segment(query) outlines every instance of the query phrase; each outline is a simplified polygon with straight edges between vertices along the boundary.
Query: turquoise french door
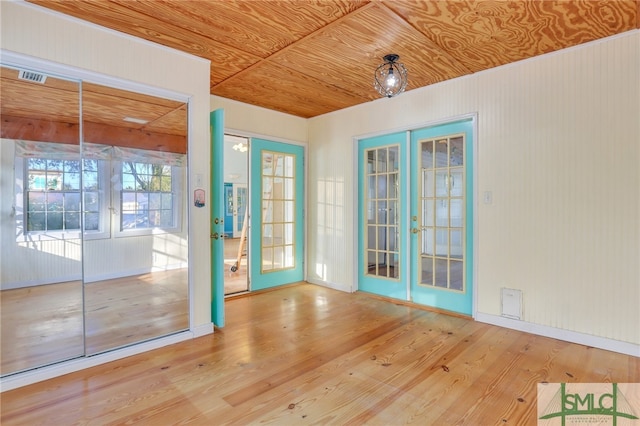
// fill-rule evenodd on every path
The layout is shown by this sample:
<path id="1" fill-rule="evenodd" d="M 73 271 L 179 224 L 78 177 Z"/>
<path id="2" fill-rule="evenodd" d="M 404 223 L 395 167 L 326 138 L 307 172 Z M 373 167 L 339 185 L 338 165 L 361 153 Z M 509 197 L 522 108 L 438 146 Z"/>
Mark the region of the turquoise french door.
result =
<path id="1" fill-rule="evenodd" d="M 473 160 L 473 120 L 461 121 L 418 130 L 411 133 L 411 228 L 411 300 L 417 303 L 468 315 L 472 315 L 473 301 Z"/>
<path id="2" fill-rule="evenodd" d="M 258 290 L 304 280 L 304 148 L 300 146 L 252 138 L 251 143 L 250 171 L 250 207 L 251 236 L 250 240 L 251 256 L 250 270 L 251 274 L 251 290 Z"/>
<path id="3" fill-rule="evenodd" d="M 358 146 L 359 212 L 359 247 L 358 288 L 363 291 L 468 315 L 472 315 L 473 241 L 473 139 L 473 121 L 469 119 L 408 132 L 402 132 L 360 140 Z"/>
<path id="4" fill-rule="evenodd" d="M 406 300 L 408 295 L 408 271 L 406 267 L 407 211 L 406 195 L 407 179 L 406 155 L 407 149 L 407 132 L 398 133 L 360 140 L 358 148 L 359 163 L 359 200 L 358 204 L 359 226 L 359 277 L 358 286 L 359 290 L 394 298 Z"/>

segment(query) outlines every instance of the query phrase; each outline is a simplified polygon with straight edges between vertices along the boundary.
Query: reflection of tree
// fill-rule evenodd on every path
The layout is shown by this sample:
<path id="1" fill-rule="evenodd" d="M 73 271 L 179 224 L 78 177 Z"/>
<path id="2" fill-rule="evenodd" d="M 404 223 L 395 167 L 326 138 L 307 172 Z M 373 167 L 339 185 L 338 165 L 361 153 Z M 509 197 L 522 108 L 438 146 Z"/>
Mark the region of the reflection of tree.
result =
<path id="1" fill-rule="evenodd" d="M 140 191 L 151 192 L 171 192 L 171 167 L 165 165 L 127 162 L 128 170 L 125 171 L 131 174 L 134 178 Z"/>

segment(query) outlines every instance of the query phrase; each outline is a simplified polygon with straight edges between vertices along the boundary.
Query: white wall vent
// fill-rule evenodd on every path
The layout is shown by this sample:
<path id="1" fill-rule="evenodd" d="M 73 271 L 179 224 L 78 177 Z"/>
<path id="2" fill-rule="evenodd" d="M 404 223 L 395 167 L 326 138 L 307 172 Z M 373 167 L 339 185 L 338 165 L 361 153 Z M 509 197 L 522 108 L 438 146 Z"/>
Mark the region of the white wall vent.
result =
<path id="1" fill-rule="evenodd" d="M 45 84 L 46 78 L 48 77 L 44 74 L 30 71 L 20 70 L 19 73 L 18 77 L 19 79 L 37 83 L 44 84 Z"/>
<path id="2" fill-rule="evenodd" d="M 522 320 L 522 291 L 517 289 L 501 288 L 501 315 L 505 317 L 515 319 Z"/>

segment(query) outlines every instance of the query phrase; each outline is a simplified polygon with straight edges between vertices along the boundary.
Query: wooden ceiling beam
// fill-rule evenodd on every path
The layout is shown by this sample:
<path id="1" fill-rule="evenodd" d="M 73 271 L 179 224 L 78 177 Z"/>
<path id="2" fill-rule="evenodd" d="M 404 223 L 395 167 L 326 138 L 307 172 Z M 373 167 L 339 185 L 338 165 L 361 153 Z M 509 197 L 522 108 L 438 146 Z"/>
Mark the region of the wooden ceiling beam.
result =
<path id="1" fill-rule="evenodd" d="M 114 146 L 135 148 L 154 151 L 169 152 L 186 154 L 187 150 L 187 140 L 186 136 L 173 135 L 169 134 L 152 132 L 147 130 L 113 126 L 104 124 L 85 122 L 84 124 L 85 142 L 95 143 Z"/>
<path id="2" fill-rule="evenodd" d="M 53 142 L 67 144 L 79 144 L 80 127 L 77 123 L 59 122 L 43 119 L 19 117 L 16 116 L 2 115 L 2 125 L 0 131 L 0 137 L 7 139 L 12 139 L 45 142 Z"/>
<path id="3" fill-rule="evenodd" d="M 95 143 L 107 145 L 165 152 L 169 152 L 185 154 L 187 150 L 187 136 L 182 136 L 159 133 L 149 131 L 89 122 L 83 123 L 84 141 L 90 143 Z M 1 120 L 2 124 L 0 134 L 1 138 L 70 144 L 79 144 L 80 128 L 78 124 L 3 115 Z"/>

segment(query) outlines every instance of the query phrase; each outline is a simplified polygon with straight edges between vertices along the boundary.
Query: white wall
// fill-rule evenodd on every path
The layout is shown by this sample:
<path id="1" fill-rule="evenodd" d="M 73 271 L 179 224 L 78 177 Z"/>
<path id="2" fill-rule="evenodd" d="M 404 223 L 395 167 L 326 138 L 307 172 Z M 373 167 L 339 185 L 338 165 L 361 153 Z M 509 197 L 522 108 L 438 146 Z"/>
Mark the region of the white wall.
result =
<path id="1" fill-rule="evenodd" d="M 232 134 L 243 136 L 256 136 L 277 141 L 281 140 L 305 144 L 308 138 L 307 130 L 308 126 L 306 119 L 283 113 L 215 96 L 210 96 L 210 108 L 212 112 L 217 109 L 224 108 L 225 129 Z"/>
<path id="2" fill-rule="evenodd" d="M 209 61 L 91 25 L 23 2 L 4 2 L 0 3 L 1 27 L 1 49 L 65 66 L 73 70 L 94 72 L 121 82 L 138 83 L 151 87 L 155 90 L 171 92 L 191 99 L 189 161 L 191 179 L 197 174 L 202 175 L 207 191 L 209 179 Z M 197 249 L 190 252 L 190 265 L 194 287 L 192 328 L 211 327 L 210 257 L 208 232 L 197 232 L 209 228 L 209 204 L 206 208 L 190 210 L 190 243 Z M 172 250 L 184 250 L 182 243 L 173 241 L 158 242 L 175 246 Z M 3 170 L 7 160 L 3 154 Z M 3 216 L 8 212 L 2 211 Z"/>
<path id="3" fill-rule="evenodd" d="M 470 113 L 478 113 L 477 194 L 492 191 L 493 204 L 477 204 L 477 317 L 490 321 L 500 318 L 500 289 L 505 286 L 523 291 L 524 323 L 546 330 L 566 330 L 578 336 L 593 336 L 632 344 L 636 352 L 640 341 L 640 136 L 640 31 L 625 34 L 409 92 L 392 99 L 384 99 L 309 119 L 309 161 L 308 270 L 308 280 L 347 291 L 353 291 L 356 263 L 354 217 L 357 213 L 355 179 L 354 137 L 424 124 Z"/>

